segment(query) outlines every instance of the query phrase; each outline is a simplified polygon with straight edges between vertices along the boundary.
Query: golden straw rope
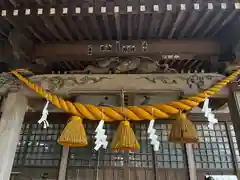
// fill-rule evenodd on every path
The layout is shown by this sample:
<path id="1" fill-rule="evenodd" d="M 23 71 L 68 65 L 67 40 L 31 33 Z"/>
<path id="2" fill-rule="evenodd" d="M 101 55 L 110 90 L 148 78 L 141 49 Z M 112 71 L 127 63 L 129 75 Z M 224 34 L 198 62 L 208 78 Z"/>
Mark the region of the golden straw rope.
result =
<path id="1" fill-rule="evenodd" d="M 154 111 L 154 118 L 169 118 L 171 115 L 179 113 L 181 111 L 188 111 L 195 107 L 196 107 L 208 97 L 212 96 L 218 92 L 237 76 L 240 72 L 240 69 L 229 76 L 225 78 L 207 90 L 194 96 L 184 99 L 170 102 L 166 104 L 154 104 L 150 106 L 138 106 L 116 107 L 107 107 L 91 105 L 90 104 L 86 105 L 81 104 L 76 102 L 76 103 L 64 100 L 56 95 L 49 93 L 44 90 L 39 86 L 31 82 L 16 71 L 10 72 L 15 75 L 18 79 L 25 83 L 28 87 L 37 93 L 41 96 L 45 98 L 57 107 L 67 112 L 77 116 L 91 120 L 98 120 L 102 119 L 105 121 L 123 120 L 127 119 L 136 121 L 145 120 L 149 120 L 153 119 L 152 111 Z"/>

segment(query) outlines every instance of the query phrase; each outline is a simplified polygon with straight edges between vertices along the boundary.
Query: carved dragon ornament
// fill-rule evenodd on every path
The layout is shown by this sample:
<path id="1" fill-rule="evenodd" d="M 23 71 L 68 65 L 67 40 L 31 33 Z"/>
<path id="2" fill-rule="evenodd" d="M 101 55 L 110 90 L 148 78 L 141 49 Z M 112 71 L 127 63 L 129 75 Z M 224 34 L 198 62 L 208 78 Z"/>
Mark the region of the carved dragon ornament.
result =
<path id="1" fill-rule="evenodd" d="M 161 73 L 176 73 L 178 72 L 174 69 L 170 68 L 168 64 L 160 64 L 158 60 L 154 60 L 148 57 L 142 56 L 138 57 L 134 57 L 122 58 L 117 57 L 101 58 L 96 60 L 96 64 L 94 65 L 89 65 L 82 70 L 74 71 L 70 71 L 71 74 L 115 74 L 132 72 L 141 74 L 148 73 L 154 73 L 152 72 Z"/>

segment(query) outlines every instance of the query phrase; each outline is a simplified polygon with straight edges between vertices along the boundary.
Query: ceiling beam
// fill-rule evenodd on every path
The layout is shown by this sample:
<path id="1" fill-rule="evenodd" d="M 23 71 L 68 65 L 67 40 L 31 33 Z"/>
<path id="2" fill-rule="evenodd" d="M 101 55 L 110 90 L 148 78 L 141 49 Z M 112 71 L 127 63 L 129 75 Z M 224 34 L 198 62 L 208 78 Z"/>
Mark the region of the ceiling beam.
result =
<path id="1" fill-rule="evenodd" d="M 36 46 L 34 54 L 36 58 L 43 57 L 41 58 L 61 57 L 76 56 L 74 57 L 88 56 L 89 46 L 93 47 L 92 48 L 92 56 L 127 56 L 132 55 L 137 56 L 153 54 L 180 54 L 180 53 L 184 54 L 205 55 L 220 55 L 220 44 L 214 41 L 208 40 L 163 40 L 147 41 L 147 51 L 142 48 L 143 41 L 138 41 L 121 41 L 120 47 L 115 41 L 85 41 L 70 43 L 46 44 L 40 44 Z M 111 45 L 111 50 L 101 50 L 100 47 L 102 45 Z M 124 47 L 134 47 L 134 49 L 127 52 L 125 52 Z"/>
<path id="2" fill-rule="evenodd" d="M 168 55 L 172 54 L 185 55 L 182 58 L 186 59 L 185 56 L 204 55 L 202 56 L 215 55 L 220 55 L 220 44 L 217 42 L 209 40 L 165 40 L 147 41 L 147 50 L 145 51 L 142 50 L 142 45 L 144 41 L 138 40 L 140 41 L 121 41 L 120 47 L 115 41 L 85 41 L 70 43 L 43 44 L 36 44 L 33 53 L 28 55 L 36 58 L 40 58 L 53 59 L 59 57 L 75 57 L 78 59 L 79 57 L 86 56 L 92 59 L 92 56 L 88 56 L 88 45 L 92 45 L 93 51 L 93 56 L 128 56 L 135 55 L 133 56 L 150 55 L 154 55 L 163 54 Z M 0 46 L 0 54 L 2 58 L 7 58 L 12 57 L 12 47 L 8 45 Z M 122 52 L 122 47 L 125 45 L 132 45 L 132 44 L 136 46 L 136 51 L 131 53 Z M 111 52 L 100 52 L 100 46 L 105 44 L 109 44 L 113 45 Z"/>

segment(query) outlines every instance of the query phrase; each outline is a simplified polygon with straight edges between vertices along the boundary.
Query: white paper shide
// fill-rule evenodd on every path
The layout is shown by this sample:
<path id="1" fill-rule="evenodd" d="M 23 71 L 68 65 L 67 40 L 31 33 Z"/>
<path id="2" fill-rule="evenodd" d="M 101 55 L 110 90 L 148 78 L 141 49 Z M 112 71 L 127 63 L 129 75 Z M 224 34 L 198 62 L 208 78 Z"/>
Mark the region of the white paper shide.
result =
<path id="1" fill-rule="evenodd" d="M 210 99 L 206 98 L 203 105 L 202 112 L 204 112 L 204 116 L 207 118 L 209 123 L 208 122 L 208 127 L 209 129 L 213 129 L 214 128 L 214 124 L 218 123 L 218 120 L 214 117 L 216 116 L 212 113 L 212 109 L 210 108 L 209 107 L 209 100 Z"/>
<path id="2" fill-rule="evenodd" d="M 158 136 L 156 134 L 156 129 L 154 129 L 154 126 L 155 120 L 150 120 L 150 121 L 147 132 L 149 136 L 150 143 L 153 147 L 154 151 L 158 151 L 159 149 L 160 143 L 158 139 Z"/>
<path id="3" fill-rule="evenodd" d="M 96 132 L 95 139 L 96 139 L 95 142 L 95 146 L 94 148 L 97 152 L 102 146 L 105 150 L 107 147 L 108 143 L 107 139 L 107 135 L 105 135 L 106 130 L 103 128 L 104 124 L 104 122 L 105 121 L 101 120 L 98 125 L 95 131 Z"/>

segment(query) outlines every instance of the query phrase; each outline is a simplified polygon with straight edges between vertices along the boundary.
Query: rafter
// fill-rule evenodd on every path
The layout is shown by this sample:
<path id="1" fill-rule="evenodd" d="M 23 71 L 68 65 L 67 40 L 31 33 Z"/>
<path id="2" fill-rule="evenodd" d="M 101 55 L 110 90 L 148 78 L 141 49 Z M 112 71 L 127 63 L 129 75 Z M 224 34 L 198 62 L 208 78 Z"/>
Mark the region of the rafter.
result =
<path id="1" fill-rule="evenodd" d="M 214 36 L 230 22 L 238 13 L 240 9 L 240 3 L 234 3 L 234 7 L 228 2 L 224 3 L 218 2 L 207 3 L 207 10 L 204 2 L 194 3 L 170 2 L 167 5 L 166 2 L 159 2 L 159 4 L 149 3 L 121 3 L 121 7 L 118 3 L 107 4 L 102 3 L 88 4 L 83 2 L 77 5 L 71 4 L 72 5 L 56 4 L 55 1 L 46 6 L 41 4 L 41 2 L 35 2 L 37 5 L 32 8 L 26 6 L 30 3 L 21 2 L 21 7 L 3 8 L 0 9 L 0 18 L 12 19 L 10 23 L 15 27 L 14 21 L 19 21 L 19 24 L 23 24 L 27 30 L 33 34 L 34 38 L 44 43 L 51 43 L 55 41 L 62 41 L 67 40 L 71 41 L 82 40 L 95 40 L 93 39 L 103 40 L 106 34 L 109 41 L 110 39 L 122 40 L 123 38 L 136 39 L 146 38 L 146 36 L 150 38 L 155 38 L 170 39 L 176 36 L 177 39 L 186 38 L 191 38 L 196 35 L 199 37 Z M 121 20 L 128 16 L 126 26 Z M 233 12 L 228 16 L 223 16 L 227 12 Z M 146 21 L 151 17 L 151 22 Z M 186 15 L 190 16 L 186 21 Z M 45 25 L 41 25 L 43 20 Z M 114 18 L 115 25 L 112 23 Z M 208 24 L 206 20 L 210 22 Z M 77 22 L 78 20 L 82 23 Z"/>
<path id="2" fill-rule="evenodd" d="M 209 19 L 211 15 L 212 15 L 214 11 L 213 10 L 214 7 L 212 3 L 208 3 L 207 12 L 205 12 L 203 16 L 202 16 L 200 20 L 197 24 L 193 30 L 191 34 L 193 36 L 198 32 L 205 22 L 206 23 Z"/>
<path id="3" fill-rule="evenodd" d="M 108 15 L 106 14 L 107 10 L 107 8 L 110 8 L 107 6 L 102 6 L 101 9 L 102 16 L 104 24 L 104 28 L 105 28 L 108 39 L 108 40 L 112 40 L 112 35 L 111 28 L 110 28 Z"/>

